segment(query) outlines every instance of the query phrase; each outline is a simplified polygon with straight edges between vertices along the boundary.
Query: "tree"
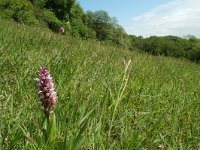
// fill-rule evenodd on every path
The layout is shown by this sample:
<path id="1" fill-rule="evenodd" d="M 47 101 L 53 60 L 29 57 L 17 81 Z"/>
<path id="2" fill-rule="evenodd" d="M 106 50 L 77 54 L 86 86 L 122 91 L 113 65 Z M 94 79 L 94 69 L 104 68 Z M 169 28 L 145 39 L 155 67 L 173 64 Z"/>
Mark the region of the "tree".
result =
<path id="1" fill-rule="evenodd" d="M 196 43 L 189 52 L 189 59 L 198 63 L 200 63 L 200 41 L 196 42 Z"/>
<path id="2" fill-rule="evenodd" d="M 49 9 L 54 12 L 57 18 L 61 20 L 69 21 L 70 20 L 70 16 L 69 15 L 72 8 L 75 3 L 75 0 L 47 0 L 45 4 L 45 8 Z"/>

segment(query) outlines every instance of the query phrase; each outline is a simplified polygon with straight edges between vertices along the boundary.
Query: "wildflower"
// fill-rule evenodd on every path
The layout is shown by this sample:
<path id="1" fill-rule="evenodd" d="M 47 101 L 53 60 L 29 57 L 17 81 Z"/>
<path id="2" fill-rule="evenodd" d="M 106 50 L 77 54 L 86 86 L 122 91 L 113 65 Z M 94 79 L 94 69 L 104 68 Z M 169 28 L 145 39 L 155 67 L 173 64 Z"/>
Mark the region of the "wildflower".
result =
<path id="1" fill-rule="evenodd" d="M 97 57 L 97 53 L 96 52 L 92 52 L 92 57 Z"/>
<path id="2" fill-rule="evenodd" d="M 50 74 L 46 68 L 45 67 L 41 67 L 38 72 L 38 77 L 40 78 L 35 79 L 36 81 L 36 85 L 38 92 L 38 96 L 40 100 L 41 104 L 42 111 L 44 112 L 46 116 L 48 116 L 52 113 L 54 108 L 55 108 L 56 100 L 56 92 L 54 91 L 54 87 L 52 78 Z"/>
<path id="3" fill-rule="evenodd" d="M 64 27 L 60 27 L 59 30 L 60 33 L 64 33 Z"/>

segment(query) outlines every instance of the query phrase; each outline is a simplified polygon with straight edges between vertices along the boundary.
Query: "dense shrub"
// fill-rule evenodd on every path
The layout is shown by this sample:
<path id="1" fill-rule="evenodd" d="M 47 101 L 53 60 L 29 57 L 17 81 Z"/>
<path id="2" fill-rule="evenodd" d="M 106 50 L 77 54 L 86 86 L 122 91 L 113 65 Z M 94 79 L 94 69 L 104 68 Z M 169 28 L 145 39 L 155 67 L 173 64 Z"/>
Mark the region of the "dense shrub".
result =
<path id="1" fill-rule="evenodd" d="M 51 30 L 57 32 L 60 27 L 63 26 L 62 20 L 61 22 L 59 19 L 56 18 L 56 17 L 53 12 L 49 11 L 51 10 L 46 10 L 46 9 L 43 11 L 44 21 L 47 22 L 48 25 Z"/>
<path id="2" fill-rule="evenodd" d="M 144 50 L 154 55 L 163 55 L 168 56 L 181 57 L 185 57 L 188 50 L 190 49 L 191 45 L 187 39 L 183 39 L 175 36 L 169 36 L 161 37 L 154 36 L 144 39 Z"/>
<path id="3" fill-rule="evenodd" d="M 35 5 L 41 8 L 44 8 L 45 4 L 46 4 L 47 0 L 28 0 L 34 4 L 32 5 Z"/>
<path id="4" fill-rule="evenodd" d="M 39 23 L 35 16 L 34 15 L 33 11 L 33 7 L 30 2 L 21 0 L 3 0 L 0 4 L 2 9 L 3 7 L 4 9 L 4 16 L 10 17 L 19 22 L 30 25 L 35 25 Z"/>
<path id="5" fill-rule="evenodd" d="M 196 43 L 188 53 L 189 59 L 195 62 L 200 63 L 200 42 L 199 42 L 197 43 Z"/>

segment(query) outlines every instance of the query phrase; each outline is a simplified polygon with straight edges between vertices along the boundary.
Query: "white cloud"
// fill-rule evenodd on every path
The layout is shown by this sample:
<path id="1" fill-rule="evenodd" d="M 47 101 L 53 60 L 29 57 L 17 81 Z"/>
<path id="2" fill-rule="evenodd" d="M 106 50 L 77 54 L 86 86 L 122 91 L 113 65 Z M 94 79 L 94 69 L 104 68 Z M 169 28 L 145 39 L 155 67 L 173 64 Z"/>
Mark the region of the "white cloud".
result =
<path id="1" fill-rule="evenodd" d="M 125 27 L 126 30 L 128 34 L 141 35 L 145 37 L 153 35 L 159 35 L 157 36 L 167 35 L 171 35 L 184 36 L 189 34 L 195 36 L 200 37 L 200 0 L 174 0 L 172 1 L 167 3 L 159 6 L 150 11 L 143 14 L 139 16 L 137 16 L 133 18 L 133 25 L 130 27 Z"/>

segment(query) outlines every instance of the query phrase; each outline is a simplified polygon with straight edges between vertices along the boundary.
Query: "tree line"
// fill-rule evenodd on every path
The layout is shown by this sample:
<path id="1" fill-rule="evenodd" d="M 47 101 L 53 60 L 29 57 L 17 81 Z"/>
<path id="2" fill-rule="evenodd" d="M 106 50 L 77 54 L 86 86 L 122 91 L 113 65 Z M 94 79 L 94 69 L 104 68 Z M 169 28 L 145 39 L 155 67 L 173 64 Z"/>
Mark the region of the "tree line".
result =
<path id="1" fill-rule="evenodd" d="M 146 52 L 153 55 L 161 55 L 175 57 L 180 57 L 185 58 L 197 63 L 200 63 L 200 39 L 197 38 L 193 36 L 189 35 L 187 37 L 183 38 L 182 38 L 175 36 L 164 36 L 160 37 L 156 36 L 152 36 L 147 38 L 140 37 L 142 36 L 137 37 L 133 35 L 129 35 L 129 37 L 131 40 L 132 45 L 131 46 L 131 50 L 133 50 L 137 49 L 140 51 Z"/>
<path id="2" fill-rule="evenodd" d="M 138 51 L 145 52 L 149 53 L 153 55 L 161 55 L 177 57 L 183 57 L 200 64 L 200 40 L 193 36 L 189 36 L 182 38 L 175 36 L 165 36 L 163 37 L 153 36 L 146 38 L 141 37 L 143 36 L 128 35 L 125 31 L 122 26 L 119 25 L 115 17 L 110 17 L 106 11 L 102 10 L 94 11 L 96 12 L 88 11 L 84 12 L 79 3 L 75 0 L 1 0 L 0 5 L 1 17 L 6 18 L 11 18 L 18 22 L 29 25 L 36 26 L 42 26 L 50 28 L 52 31 L 57 32 L 60 27 L 64 27 L 65 31 L 65 34 L 70 34 L 78 38 L 89 39 L 94 39 L 106 42 L 129 49 L 132 51 Z"/>

